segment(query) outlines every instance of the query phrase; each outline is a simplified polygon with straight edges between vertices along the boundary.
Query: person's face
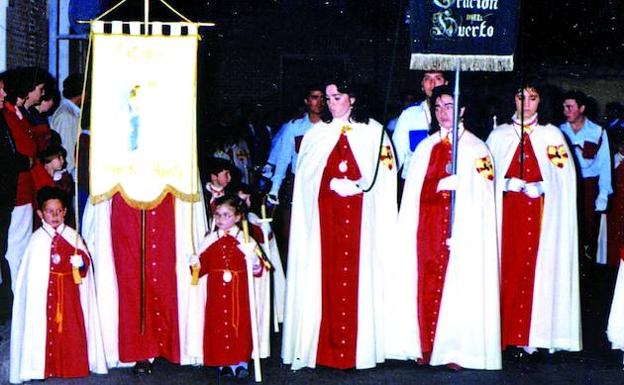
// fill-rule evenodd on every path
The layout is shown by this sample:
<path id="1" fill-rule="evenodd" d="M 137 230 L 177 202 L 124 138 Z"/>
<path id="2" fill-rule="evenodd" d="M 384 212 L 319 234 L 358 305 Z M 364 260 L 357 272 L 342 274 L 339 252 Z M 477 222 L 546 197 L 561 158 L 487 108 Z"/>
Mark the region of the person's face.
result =
<path id="1" fill-rule="evenodd" d="M 515 96 L 516 113 L 519 118 L 522 113 L 522 96 L 524 96 L 524 114 L 523 118 L 527 119 L 531 117 L 537 113 L 538 108 L 540 101 L 540 97 L 536 90 L 532 88 L 527 88 L 522 91 L 522 95 L 519 91 Z"/>
<path id="2" fill-rule="evenodd" d="M 355 98 L 349 96 L 348 94 L 339 92 L 335 84 L 331 84 L 326 87 L 326 92 L 328 107 L 333 118 L 338 119 L 346 120 L 349 118 L 352 104 L 355 102 Z"/>
<path id="3" fill-rule="evenodd" d="M 580 120 L 583 116 L 584 111 L 586 106 L 581 106 L 579 107 L 575 99 L 566 99 L 563 103 L 563 112 L 567 122 L 576 122 Z"/>
<path id="4" fill-rule="evenodd" d="M 426 94 L 427 98 L 431 97 L 433 89 L 438 86 L 448 84 L 444 77 L 443 73 L 439 72 L 426 72 L 423 77 L 421 84 L 422 91 Z"/>
<path id="5" fill-rule="evenodd" d="M 6 93 L 4 90 L 4 81 L 2 80 L 0 80 L 0 108 L 1 110 L 4 106 L 4 100 L 7 94 Z"/>
<path id="6" fill-rule="evenodd" d="M 39 106 L 39 112 L 42 113 L 48 112 L 54 105 L 54 101 L 53 99 L 49 99 L 41 102 Z"/>
<path id="7" fill-rule="evenodd" d="M 320 115 L 325 105 L 324 95 L 321 90 L 312 90 L 309 94 L 304 100 L 309 112 L 313 114 Z"/>
<path id="8" fill-rule="evenodd" d="M 216 174 L 217 175 L 213 174 L 211 176 L 211 182 L 215 185 L 219 187 L 224 187 L 228 185 L 231 180 L 230 170 L 223 170 Z"/>
<path id="9" fill-rule="evenodd" d="M 217 207 L 214 212 L 213 215 L 217 228 L 221 230 L 229 230 L 237 224 L 241 219 L 241 215 L 236 213 L 234 208 L 226 204 L 224 204 Z"/>
<path id="10" fill-rule="evenodd" d="M 238 192 L 238 197 L 245 202 L 248 208 L 252 207 L 251 206 L 251 195 L 249 194 L 247 194 L 241 191 Z"/>
<path id="11" fill-rule="evenodd" d="M 31 106 L 39 104 L 44 93 L 44 84 L 42 83 L 37 85 L 36 85 L 34 89 L 29 92 L 27 98 L 28 104 L 32 105 Z"/>
<path id="12" fill-rule="evenodd" d="M 453 125 L 454 104 L 454 100 L 452 96 L 448 95 L 442 95 L 436 99 L 435 104 L 435 114 L 440 126 L 448 130 L 452 129 Z"/>
<path id="13" fill-rule="evenodd" d="M 45 169 L 52 175 L 55 171 L 61 170 L 64 162 L 63 158 L 60 154 L 53 159 L 45 165 Z"/>
<path id="14" fill-rule="evenodd" d="M 59 199 L 50 199 L 45 202 L 42 208 L 37 210 L 38 216 L 46 223 L 55 229 L 64 223 L 64 218 L 66 214 L 66 209 L 63 204 Z"/>

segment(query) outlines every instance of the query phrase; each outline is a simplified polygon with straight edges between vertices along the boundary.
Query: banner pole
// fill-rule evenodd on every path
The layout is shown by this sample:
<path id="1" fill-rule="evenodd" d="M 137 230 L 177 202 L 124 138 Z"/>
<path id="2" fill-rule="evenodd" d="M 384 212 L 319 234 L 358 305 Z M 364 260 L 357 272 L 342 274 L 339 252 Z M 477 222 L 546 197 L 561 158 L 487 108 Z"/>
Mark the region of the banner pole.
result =
<path id="1" fill-rule="evenodd" d="M 149 35 L 149 0 L 144 0 L 144 25 L 145 23 L 144 35 Z"/>
<path id="2" fill-rule="evenodd" d="M 458 144 L 459 140 L 458 135 L 459 111 L 459 102 L 460 94 L 459 90 L 460 76 L 460 70 L 461 64 L 459 59 L 457 59 L 455 74 L 454 93 L 454 101 L 452 139 L 452 165 L 451 175 L 455 175 L 457 172 L 457 160 Z M 454 217 L 454 211 L 456 194 L 456 190 L 451 190 L 451 200 L 450 229 L 450 233 L 452 237 L 452 229 Z"/>

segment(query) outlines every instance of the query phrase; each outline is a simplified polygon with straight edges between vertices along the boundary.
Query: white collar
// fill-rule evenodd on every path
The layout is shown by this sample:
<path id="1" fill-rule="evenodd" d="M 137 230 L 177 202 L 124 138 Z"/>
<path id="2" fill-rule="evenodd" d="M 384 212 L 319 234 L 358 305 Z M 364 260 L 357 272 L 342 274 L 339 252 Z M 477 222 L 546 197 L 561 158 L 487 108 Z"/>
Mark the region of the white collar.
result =
<path id="1" fill-rule="evenodd" d="M 236 225 L 231 228 L 232 229 L 226 230 L 217 229 L 217 238 L 221 238 L 228 235 L 238 239 L 239 235 L 242 231 Z"/>
<path id="2" fill-rule="evenodd" d="M 50 225 L 44 221 L 42 221 L 42 228 L 52 239 L 56 233 L 61 234 L 64 232 L 66 226 L 64 223 L 60 225 L 59 225 L 57 229 L 55 229 Z"/>
<path id="3" fill-rule="evenodd" d="M 439 134 L 440 138 L 440 140 L 442 140 L 447 137 L 451 140 L 452 140 L 452 129 L 448 130 L 440 126 Z M 458 127 L 458 138 L 459 136 L 460 140 L 465 130 L 464 126 L 462 122 L 459 122 Z"/>

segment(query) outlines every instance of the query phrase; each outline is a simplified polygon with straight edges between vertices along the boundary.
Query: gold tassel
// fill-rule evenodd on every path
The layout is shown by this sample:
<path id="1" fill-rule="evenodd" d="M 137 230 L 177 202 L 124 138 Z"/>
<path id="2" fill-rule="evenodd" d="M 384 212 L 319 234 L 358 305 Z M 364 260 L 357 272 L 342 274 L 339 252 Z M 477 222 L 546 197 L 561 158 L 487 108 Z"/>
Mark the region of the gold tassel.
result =
<path id="1" fill-rule="evenodd" d="M 192 273 L 192 279 L 191 284 L 194 286 L 198 285 L 199 274 L 199 270 L 200 270 L 198 265 L 194 265 L 191 267 Z"/>
<path id="2" fill-rule="evenodd" d="M 72 274 L 74 282 L 76 285 L 80 285 L 82 283 L 82 279 L 80 273 L 79 268 L 75 267 L 72 267 Z"/>

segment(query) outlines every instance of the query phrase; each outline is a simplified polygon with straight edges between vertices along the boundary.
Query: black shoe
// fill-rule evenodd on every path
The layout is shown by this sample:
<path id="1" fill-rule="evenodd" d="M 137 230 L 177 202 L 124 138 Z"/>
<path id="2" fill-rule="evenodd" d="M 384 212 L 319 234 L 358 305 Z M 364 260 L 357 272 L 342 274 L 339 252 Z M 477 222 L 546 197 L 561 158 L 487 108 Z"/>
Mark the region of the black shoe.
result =
<path id="1" fill-rule="evenodd" d="M 133 373 L 138 376 L 144 375 L 148 375 L 152 373 L 152 363 L 146 360 L 142 361 L 138 361 L 133 368 Z"/>
<path id="2" fill-rule="evenodd" d="M 244 379 L 248 377 L 249 377 L 249 370 L 246 368 L 242 366 L 240 366 L 236 368 L 235 372 L 236 378 L 240 379 Z"/>
<path id="3" fill-rule="evenodd" d="M 227 366 L 225 366 L 219 369 L 219 376 L 222 377 L 233 377 L 234 375 L 234 373 L 231 367 Z"/>

